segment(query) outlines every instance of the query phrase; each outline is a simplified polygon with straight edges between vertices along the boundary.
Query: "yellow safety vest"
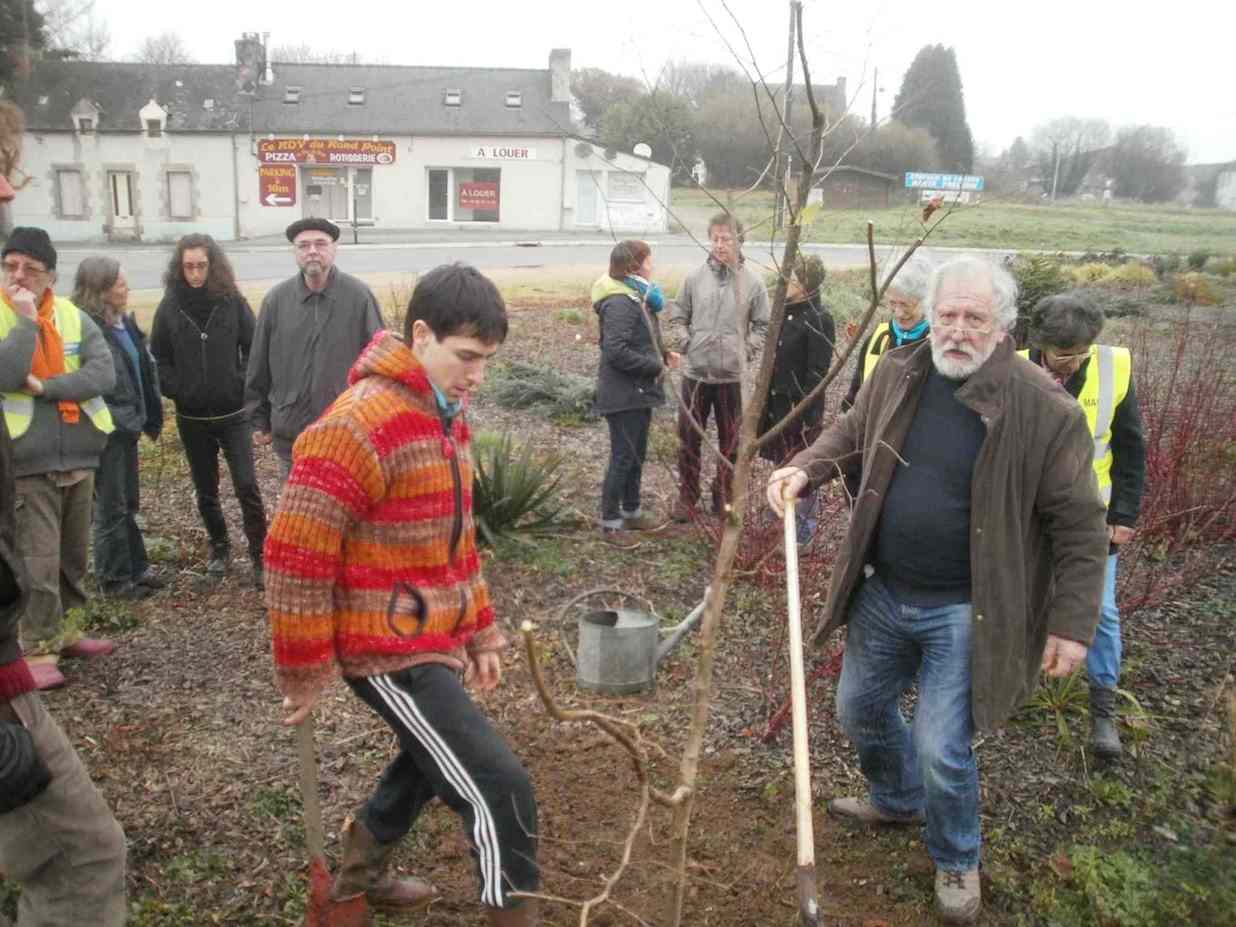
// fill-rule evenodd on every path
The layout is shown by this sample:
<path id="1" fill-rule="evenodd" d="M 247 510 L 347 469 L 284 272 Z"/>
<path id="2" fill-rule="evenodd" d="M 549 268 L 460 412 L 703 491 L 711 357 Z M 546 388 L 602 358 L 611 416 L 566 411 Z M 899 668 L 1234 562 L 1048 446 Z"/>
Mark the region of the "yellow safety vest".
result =
<path id="1" fill-rule="evenodd" d="M 877 363 L 887 349 L 889 344 L 894 338 L 887 324 L 876 329 L 869 340 L 864 358 L 864 366 L 863 381 L 868 380 Z"/>
<path id="2" fill-rule="evenodd" d="M 1077 398 L 1084 410 L 1094 441 L 1094 467 L 1102 500 L 1109 506 L 1112 493 L 1111 473 L 1113 462 L 1111 447 L 1112 429 L 1115 411 L 1127 395 L 1131 378 L 1131 354 L 1127 348 L 1095 344 L 1091 346 L 1085 381 Z M 1030 355 L 1028 349 L 1017 352 L 1026 358 Z"/>
<path id="3" fill-rule="evenodd" d="M 54 299 L 54 323 L 63 341 L 65 373 L 80 370 L 82 343 L 82 324 L 80 311 L 69 299 L 58 297 Z M 33 419 L 35 397 L 23 392 L 2 393 L 5 419 L 11 438 L 15 441 L 27 431 Z M 96 429 L 105 434 L 111 433 L 114 429 L 112 418 L 104 400 L 97 396 L 78 403 Z M 0 300 L 0 339 L 6 338 L 17 323 L 17 314 L 5 303 Z"/>

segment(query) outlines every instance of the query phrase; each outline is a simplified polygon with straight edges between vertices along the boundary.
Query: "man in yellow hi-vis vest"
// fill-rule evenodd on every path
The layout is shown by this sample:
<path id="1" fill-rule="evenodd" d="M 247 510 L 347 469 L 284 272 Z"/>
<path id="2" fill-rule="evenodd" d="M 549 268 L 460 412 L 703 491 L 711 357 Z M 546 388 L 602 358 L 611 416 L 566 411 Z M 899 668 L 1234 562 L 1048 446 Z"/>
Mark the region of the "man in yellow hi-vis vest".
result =
<path id="1" fill-rule="evenodd" d="M 3 413 L 12 439 L 17 501 L 17 545 L 30 576 L 30 599 L 21 621 L 23 643 L 39 688 L 54 688 L 65 683 L 56 665 L 59 656 L 94 657 L 114 651 L 112 642 L 85 637 L 64 623 L 65 612 L 86 602 L 85 586 L 94 478 L 100 455 L 113 425 L 102 395 L 113 387 L 115 374 L 110 352 L 97 326 L 69 300 L 56 297 L 53 289 L 57 255 L 45 230 L 20 226 L 14 229 L 2 248 L 3 277 L 0 286 L 0 370 L 4 371 Z"/>
<path id="2" fill-rule="evenodd" d="M 1100 493 L 1106 506 L 1110 543 L 1100 624 L 1086 662 L 1090 682 L 1091 748 L 1099 758 L 1116 759 L 1122 751 L 1116 719 L 1116 687 L 1119 680 L 1122 650 L 1119 613 L 1116 602 L 1117 550 L 1132 539 L 1140 508 L 1145 476 L 1145 451 L 1140 414 L 1134 390 L 1129 349 L 1095 343 L 1104 323 L 1104 313 L 1078 291 L 1042 299 L 1033 309 L 1030 326 L 1030 357 L 1082 404 L 1095 442 L 1094 466 Z"/>

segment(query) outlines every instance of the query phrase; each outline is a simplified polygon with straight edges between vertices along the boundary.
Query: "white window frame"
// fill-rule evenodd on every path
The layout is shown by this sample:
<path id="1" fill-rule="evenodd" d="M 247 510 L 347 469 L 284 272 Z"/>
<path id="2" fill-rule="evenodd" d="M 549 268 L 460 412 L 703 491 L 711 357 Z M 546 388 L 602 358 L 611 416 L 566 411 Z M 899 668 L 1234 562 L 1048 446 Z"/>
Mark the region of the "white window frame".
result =
<path id="1" fill-rule="evenodd" d="M 505 100 L 505 106 L 508 108 L 522 108 L 522 92 L 517 90 L 506 91 Z"/>
<path id="2" fill-rule="evenodd" d="M 87 219 L 85 189 L 85 179 L 84 172 L 79 168 L 73 167 L 55 168 L 56 186 L 56 199 L 59 216 L 66 219 Z M 64 192 L 65 175 L 76 175 L 77 212 L 67 211 Z"/>
<path id="3" fill-rule="evenodd" d="M 165 172 L 165 181 L 167 189 L 167 204 L 168 218 L 174 220 L 193 220 L 193 178 L 192 171 L 187 169 L 170 169 Z M 176 198 L 173 192 L 173 177 L 184 177 L 186 186 L 184 193 L 186 199 L 187 209 L 183 212 L 176 212 Z"/>

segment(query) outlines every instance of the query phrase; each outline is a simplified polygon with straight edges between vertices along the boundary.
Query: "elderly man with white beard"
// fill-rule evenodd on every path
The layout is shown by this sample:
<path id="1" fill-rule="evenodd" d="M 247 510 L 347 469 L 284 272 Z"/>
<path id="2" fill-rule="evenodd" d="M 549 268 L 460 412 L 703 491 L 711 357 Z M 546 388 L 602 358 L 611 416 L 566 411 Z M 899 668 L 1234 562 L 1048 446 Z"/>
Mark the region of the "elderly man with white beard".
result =
<path id="1" fill-rule="evenodd" d="M 818 644 L 844 624 L 846 648 L 836 699 L 839 721 L 856 748 L 870 794 L 831 800 L 829 813 L 854 825 L 924 825 L 926 846 L 936 865 L 936 906 L 947 923 L 972 923 L 980 913 L 980 794 L 972 737 L 1001 725 L 1034 689 L 1040 671 L 1063 677 L 1082 665 L 1098 624 L 1107 544 L 1105 519 L 1091 464 L 1093 444 L 1081 407 L 1043 371 L 1016 353 L 1007 332 L 1016 320 L 1016 283 L 1004 268 L 966 256 L 936 269 L 926 299 L 931 338 L 889 351 L 859 392 L 854 407 L 769 479 L 766 497 L 779 514 L 787 497 L 804 494 L 829 479 L 847 473 L 860 480 L 847 536 L 833 571 L 829 598 L 813 640 Z M 918 680 L 917 705 L 910 724 L 900 711 L 900 698 Z"/>

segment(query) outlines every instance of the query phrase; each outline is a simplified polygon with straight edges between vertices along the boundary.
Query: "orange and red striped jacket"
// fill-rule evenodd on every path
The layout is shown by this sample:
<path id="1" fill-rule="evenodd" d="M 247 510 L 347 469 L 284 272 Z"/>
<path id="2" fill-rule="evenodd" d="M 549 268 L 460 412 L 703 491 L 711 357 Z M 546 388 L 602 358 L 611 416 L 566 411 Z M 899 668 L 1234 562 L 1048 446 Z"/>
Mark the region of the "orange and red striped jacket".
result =
<path id="1" fill-rule="evenodd" d="M 462 414 L 446 420 L 423 368 L 402 338 L 380 331 L 352 367 L 348 389 L 295 441 L 293 467 L 268 534 L 265 550 L 266 592 L 278 686 L 285 695 L 305 696 L 322 690 L 337 672 L 351 678 L 396 671 L 418 663 L 441 662 L 462 669 L 469 653 L 501 649 L 507 642 L 496 624 L 478 556 L 472 514 L 472 471 L 469 428 Z"/>

